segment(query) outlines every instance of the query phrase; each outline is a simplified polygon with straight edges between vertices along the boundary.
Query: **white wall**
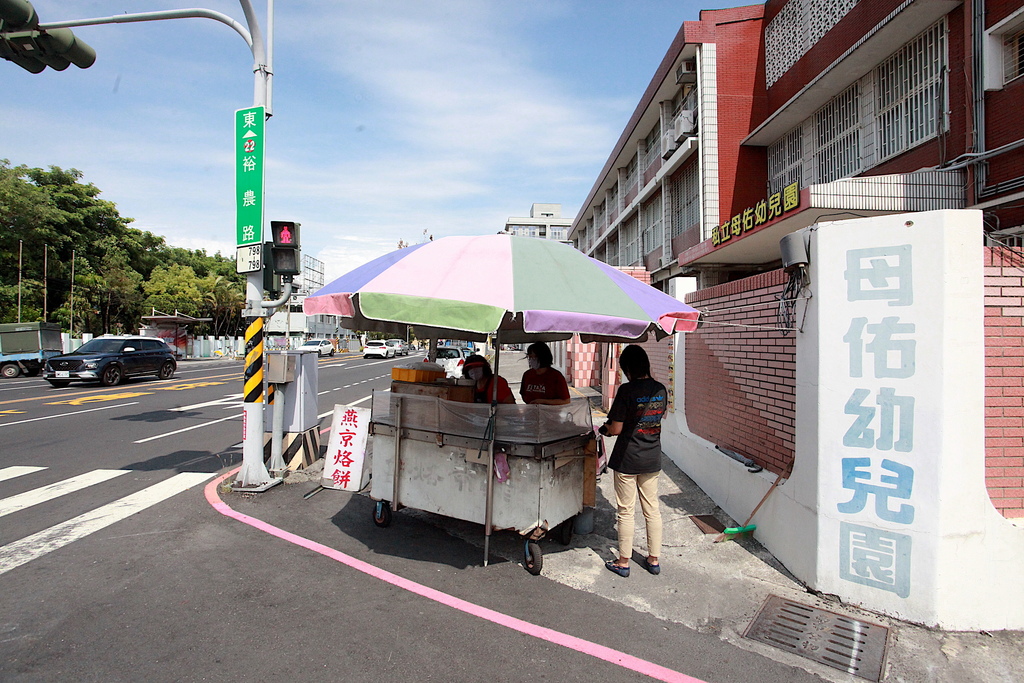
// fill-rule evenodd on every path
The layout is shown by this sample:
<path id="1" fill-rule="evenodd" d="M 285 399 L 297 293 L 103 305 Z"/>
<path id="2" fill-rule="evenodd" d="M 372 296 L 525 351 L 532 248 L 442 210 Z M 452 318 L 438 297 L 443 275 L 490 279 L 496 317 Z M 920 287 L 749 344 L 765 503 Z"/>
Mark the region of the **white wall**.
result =
<path id="1" fill-rule="evenodd" d="M 990 502 L 985 484 L 983 278 L 981 213 L 974 211 L 939 211 L 822 224 L 806 229 L 810 250 L 810 286 L 802 332 L 797 334 L 797 409 L 795 466 L 791 477 L 771 497 L 755 518 L 757 539 L 808 587 L 901 619 L 951 630 L 1024 629 L 1024 583 L 1018 578 L 1024 562 L 1024 531 L 1003 518 Z M 665 452 L 733 518 L 743 522 L 775 477 L 751 474 L 688 431 L 681 411 L 667 419 L 663 436 Z M 677 355 L 676 396 L 683 396 L 684 356 L 680 342 Z"/>

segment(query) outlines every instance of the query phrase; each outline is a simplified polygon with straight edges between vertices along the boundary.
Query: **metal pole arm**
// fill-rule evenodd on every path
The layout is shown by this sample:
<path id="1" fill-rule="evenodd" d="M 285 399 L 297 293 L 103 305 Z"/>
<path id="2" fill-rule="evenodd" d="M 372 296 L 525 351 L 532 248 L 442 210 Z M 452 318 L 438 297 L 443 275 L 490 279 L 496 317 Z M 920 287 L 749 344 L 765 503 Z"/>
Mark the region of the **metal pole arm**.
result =
<path id="1" fill-rule="evenodd" d="M 117 15 L 108 17 L 52 22 L 38 25 L 41 30 L 116 23 L 127 23 L 170 19 L 193 18 L 207 18 L 222 22 L 232 28 L 241 35 L 251 50 L 253 46 L 253 40 L 249 31 L 241 24 L 225 14 L 211 10 L 199 8 L 169 10 L 131 14 Z"/>

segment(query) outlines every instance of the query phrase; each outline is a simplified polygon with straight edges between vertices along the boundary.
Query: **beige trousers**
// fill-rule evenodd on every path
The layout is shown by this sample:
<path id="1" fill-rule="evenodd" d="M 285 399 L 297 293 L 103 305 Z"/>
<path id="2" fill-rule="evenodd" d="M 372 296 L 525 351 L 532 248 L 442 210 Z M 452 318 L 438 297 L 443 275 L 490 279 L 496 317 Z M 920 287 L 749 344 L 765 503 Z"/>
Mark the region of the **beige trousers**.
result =
<path id="1" fill-rule="evenodd" d="M 646 527 L 648 551 L 647 556 L 660 557 L 662 540 L 662 523 L 658 497 L 658 479 L 660 472 L 634 475 L 624 474 L 614 471 L 613 478 L 617 509 L 616 522 L 620 557 L 631 558 L 635 520 L 635 506 L 638 491 Z"/>

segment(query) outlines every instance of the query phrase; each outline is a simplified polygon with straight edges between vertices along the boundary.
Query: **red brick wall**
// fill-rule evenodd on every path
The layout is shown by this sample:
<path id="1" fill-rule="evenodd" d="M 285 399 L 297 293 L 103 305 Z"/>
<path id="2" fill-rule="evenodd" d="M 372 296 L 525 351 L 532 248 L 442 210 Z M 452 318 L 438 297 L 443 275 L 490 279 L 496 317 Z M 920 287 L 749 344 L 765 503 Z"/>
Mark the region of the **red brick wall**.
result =
<path id="1" fill-rule="evenodd" d="M 763 198 L 766 192 L 767 162 L 766 148 L 741 145 L 742 140 L 749 134 L 755 105 L 763 107 L 765 90 L 764 85 L 764 62 L 761 20 L 716 23 L 715 28 L 717 79 L 719 192 L 719 199 L 723 221 Z"/>
<path id="2" fill-rule="evenodd" d="M 795 439 L 795 332 L 785 336 L 773 328 L 778 327 L 778 297 L 789 278 L 783 271 L 778 270 L 693 292 L 687 298 L 687 303 L 711 312 L 698 330 L 687 335 L 685 346 L 685 397 L 677 397 L 684 404 L 687 423 L 693 433 L 718 445 L 749 457 L 768 470 L 778 473 L 790 471 L 793 462 Z"/>
<path id="3" fill-rule="evenodd" d="M 986 451 L 986 482 L 993 505 L 1007 518 L 1024 517 L 1024 361 L 1024 257 L 1007 249 L 985 247 L 985 332 L 986 354 L 985 443 Z"/>

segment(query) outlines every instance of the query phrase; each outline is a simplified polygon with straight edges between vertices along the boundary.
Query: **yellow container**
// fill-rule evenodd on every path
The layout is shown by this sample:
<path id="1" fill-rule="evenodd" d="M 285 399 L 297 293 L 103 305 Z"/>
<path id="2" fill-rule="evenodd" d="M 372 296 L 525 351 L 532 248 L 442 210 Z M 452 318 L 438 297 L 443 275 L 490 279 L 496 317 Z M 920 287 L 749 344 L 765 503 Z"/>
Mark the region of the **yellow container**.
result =
<path id="1" fill-rule="evenodd" d="M 428 369 L 405 367 L 392 367 L 392 379 L 396 381 L 411 382 L 432 382 L 438 379 L 443 379 L 446 373 L 443 370 L 439 371 Z"/>

